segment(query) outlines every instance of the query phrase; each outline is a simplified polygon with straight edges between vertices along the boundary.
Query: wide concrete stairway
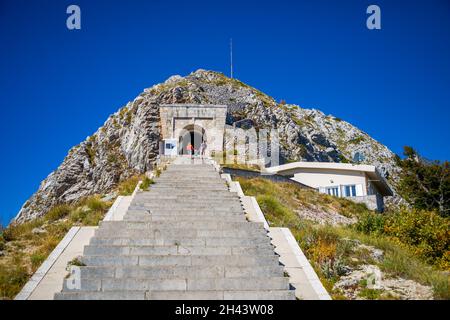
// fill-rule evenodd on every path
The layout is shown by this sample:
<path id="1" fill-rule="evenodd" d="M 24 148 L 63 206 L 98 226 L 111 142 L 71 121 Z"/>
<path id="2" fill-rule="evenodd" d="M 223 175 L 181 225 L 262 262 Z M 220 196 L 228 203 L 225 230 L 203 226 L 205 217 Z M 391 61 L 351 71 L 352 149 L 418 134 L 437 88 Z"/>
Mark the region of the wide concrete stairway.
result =
<path id="1" fill-rule="evenodd" d="M 65 283 L 62 292 L 55 295 L 55 299 L 295 299 L 294 292 L 290 287 L 267 233 L 260 223 L 247 222 L 238 196 L 228 190 L 226 183 L 210 164 L 170 164 L 148 191 L 137 193 L 122 221 L 103 221 L 95 235 L 84 249 L 82 260 L 85 265 L 80 267 L 81 275 L 80 288 L 73 289 Z"/>

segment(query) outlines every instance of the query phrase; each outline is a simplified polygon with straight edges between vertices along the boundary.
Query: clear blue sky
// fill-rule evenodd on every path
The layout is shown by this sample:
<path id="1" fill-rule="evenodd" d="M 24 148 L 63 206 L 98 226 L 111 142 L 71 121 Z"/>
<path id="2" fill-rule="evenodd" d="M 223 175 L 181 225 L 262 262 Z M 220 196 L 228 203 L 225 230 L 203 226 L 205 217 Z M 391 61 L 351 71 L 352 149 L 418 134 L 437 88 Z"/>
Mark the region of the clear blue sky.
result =
<path id="1" fill-rule="evenodd" d="M 448 1 L 286 1 L 282 0 L 272 1 L 114 1 L 82 0 L 62 1 L 0 0 L 0 94 L 1 114 L 0 167 L 2 171 L 0 218 L 4 224 L 16 214 L 21 205 L 38 187 L 40 181 L 59 165 L 69 149 L 94 132 L 111 114 L 146 88 L 175 74 L 185 75 L 199 68 L 215 70 L 229 74 L 229 38 L 234 38 L 235 77 L 277 98 L 308 108 L 316 108 L 351 122 L 399 154 L 403 145 L 413 145 L 427 158 L 444 160 L 450 158 L 449 138 L 450 92 L 450 5 Z M 365 27 L 366 9 L 369 4 L 379 4 L 382 12 L 382 31 L 370 31 Z M 82 13 L 82 31 L 69 31 L 66 27 L 66 7 L 71 4 L 80 5 Z"/>

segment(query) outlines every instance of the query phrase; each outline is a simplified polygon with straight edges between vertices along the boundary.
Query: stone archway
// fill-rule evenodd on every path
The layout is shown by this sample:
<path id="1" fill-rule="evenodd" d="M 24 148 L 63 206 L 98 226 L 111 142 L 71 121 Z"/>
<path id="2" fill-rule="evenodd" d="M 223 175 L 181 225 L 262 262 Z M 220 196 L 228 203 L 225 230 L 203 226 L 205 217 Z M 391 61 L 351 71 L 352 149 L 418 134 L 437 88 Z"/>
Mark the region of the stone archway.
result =
<path id="1" fill-rule="evenodd" d="M 178 154 L 183 155 L 189 154 L 187 147 L 189 143 L 193 145 L 195 150 L 199 150 L 201 143 L 207 141 L 206 132 L 204 128 L 198 125 L 194 124 L 189 124 L 182 129 L 179 134 L 178 143 Z"/>
<path id="2" fill-rule="evenodd" d="M 207 157 L 216 152 L 222 152 L 223 148 L 223 139 L 227 109 L 227 105 L 207 105 L 185 104 L 174 104 L 168 105 L 162 104 L 160 108 L 161 139 L 165 140 L 170 139 L 172 143 L 177 144 L 177 154 L 186 154 L 186 147 L 189 142 L 183 145 L 182 141 L 196 140 L 196 136 L 200 143 L 193 142 L 194 146 L 201 144 L 201 139 L 207 143 L 205 154 Z M 187 132 L 192 132 L 187 135 Z"/>

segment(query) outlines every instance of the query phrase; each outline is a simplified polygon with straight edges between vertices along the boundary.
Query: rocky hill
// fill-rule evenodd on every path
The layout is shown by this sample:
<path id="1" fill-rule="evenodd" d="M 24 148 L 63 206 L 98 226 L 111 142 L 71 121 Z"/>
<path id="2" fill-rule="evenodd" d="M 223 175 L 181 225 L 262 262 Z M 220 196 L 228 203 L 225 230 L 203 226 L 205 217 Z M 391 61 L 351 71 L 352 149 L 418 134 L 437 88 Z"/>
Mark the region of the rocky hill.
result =
<path id="1" fill-rule="evenodd" d="M 84 141 L 71 149 L 61 165 L 42 182 L 38 190 L 22 207 L 16 218 L 16 222 L 23 222 L 45 214 L 55 204 L 73 201 L 92 194 L 109 192 L 119 182 L 137 173 L 142 173 L 152 168 L 158 153 L 160 133 L 159 114 L 159 105 L 176 103 L 221 104 L 228 105 L 227 124 L 246 119 L 258 128 L 275 127 L 280 128 L 281 161 L 293 161 L 297 160 L 343 162 L 350 161 L 356 152 L 364 153 L 364 162 L 378 166 L 382 173 L 392 181 L 395 177 L 398 170 L 394 162 L 394 153 L 362 131 L 348 123 L 331 115 L 326 115 L 316 109 L 304 109 L 296 105 L 279 103 L 264 93 L 237 80 L 228 78 L 221 73 L 199 70 L 185 77 L 173 76 L 163 83 L 144 90 L 140 95 L 109 117 L 102 127 Z"/>

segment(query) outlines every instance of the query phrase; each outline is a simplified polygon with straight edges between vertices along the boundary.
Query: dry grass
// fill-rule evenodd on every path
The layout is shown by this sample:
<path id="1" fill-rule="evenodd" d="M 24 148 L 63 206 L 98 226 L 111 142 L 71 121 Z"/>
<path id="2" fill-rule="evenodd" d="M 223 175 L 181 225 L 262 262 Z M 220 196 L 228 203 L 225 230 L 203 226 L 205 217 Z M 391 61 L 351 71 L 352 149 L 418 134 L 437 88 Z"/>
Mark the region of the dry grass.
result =
<path id="1" fill-rule="evenodd" d="M 19 224 L 12 224 L 2 231 L 1 237 L 3 246 L 4 256 L 0 257 L 0 299 L 13 299 L 31 276 L 54 249 L 72 226 L 77 225 L 98 225 L 98 222 L 102 219 L 112 203 L 102 201 L 99 196 L 92 196 L 81 200 L 75 204 L 65 204 L 56 206 L 49 211 L 45 216 L 34 220 Z M 32 232 L 38 227 L 39 232 Z"/>
<path id="2" fill-rule="evenodd" d="M 223 166 L 224 168 L 237 169 L 246 170 L 250 171 L 259 172 L 261 171 L 261 167 L 259 165 L 255 164 L 245 165 L 247 164 L 241 164 L 235 163 L 237 164 L 224 164 Z"/>
<path id="3" fill-rule="evenodd" d="M 132 195 L 138 183 L 143 177 L 140 175 L 136 175 L 132 177 L 119 183 L 118 187 L 117 188 L 119 195 L 126 196 Z"/>

